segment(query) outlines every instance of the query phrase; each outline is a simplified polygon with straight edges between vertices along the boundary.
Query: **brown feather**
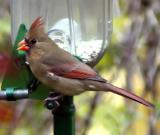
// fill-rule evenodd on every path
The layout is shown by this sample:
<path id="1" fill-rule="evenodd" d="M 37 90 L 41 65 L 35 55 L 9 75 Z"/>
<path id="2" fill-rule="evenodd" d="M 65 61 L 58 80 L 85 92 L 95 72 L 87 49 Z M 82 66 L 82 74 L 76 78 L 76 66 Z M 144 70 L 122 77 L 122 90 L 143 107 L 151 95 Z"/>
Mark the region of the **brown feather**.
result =
<path id="1" fill-rule="evenodd" d="M 42 21 L 42 17 L 37 17 L 39 18 L 36 18 L 34 22 L 32 24 L 30 28 L 30 30 L 34 30 L 36 27 L 36 29 L 43 26 L 44 24 L 43 19 Z"/>
<path id="2" fill-rule="evenodd" d="M 103 91 L 111 91 L 111 92 L 122 96 L 130 99 L 140 103 L 149 107 L 154 108 L 154 105 L 140 97 L 132 93 L 127 90 L 120 88 L 117 87 L 112 85 L 112 84 L 107 83 L 103 86 L 105 86 L 105 90 Z"/>

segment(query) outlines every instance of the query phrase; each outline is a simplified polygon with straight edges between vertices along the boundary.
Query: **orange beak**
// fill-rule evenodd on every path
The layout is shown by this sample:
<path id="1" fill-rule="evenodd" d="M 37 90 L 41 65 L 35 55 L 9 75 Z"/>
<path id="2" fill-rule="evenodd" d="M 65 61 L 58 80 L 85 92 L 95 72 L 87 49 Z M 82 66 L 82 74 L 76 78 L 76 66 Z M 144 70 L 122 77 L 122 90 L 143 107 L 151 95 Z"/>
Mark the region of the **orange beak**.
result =
<path id="1" fill-rule="evenodd" d="M 27 44 L 25 40 L 21 40 L 23 41 L 19 42 L 18 46 L 20 46 L 16 49 L 18 50 L 23 51 L 28 51 L 29 50 L 29 46 Z"/>

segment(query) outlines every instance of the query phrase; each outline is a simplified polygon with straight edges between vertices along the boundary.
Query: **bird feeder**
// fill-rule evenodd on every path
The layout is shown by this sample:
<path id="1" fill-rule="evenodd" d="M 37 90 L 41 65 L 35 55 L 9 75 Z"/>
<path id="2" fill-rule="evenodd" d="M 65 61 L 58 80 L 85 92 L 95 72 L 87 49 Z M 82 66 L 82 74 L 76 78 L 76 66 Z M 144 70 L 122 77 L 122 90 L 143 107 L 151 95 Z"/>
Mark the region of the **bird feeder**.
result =
<path id="1" fill-rule="evenodd" d="M 11 0 L 11 25 L 12 33 L 11 35 L 13 47 L 13 53 L 16 57 L 20 57 L 23 62 L 24 54 L 18 54 L 16 49 L 18 42 L 24 38 L 25 34 L 34 20 L 41 15 L 45 23 L 45 29 L 51 39 L 56 42 L 59 46 L 72 54 L 83 62 L 90 65 L 90 66 L 94 66 L 100 59 L 103 55 L 107 47 L 111 32 L 112 32 L 112 0 Z M 24 68 L 22 63 L 20 72 L 17 78 L 12 79 L 5 76 L 2 85 L 2 89 L 9 89 L 8 96 L 14 88 L 26 89 L 27 84 L 33 76 L 31 72 L 25 67 Z M 64 121 L 62 116 L 62 112 L 58 112 L 54 120 L 60 124 L 55 124 L 55 130 L 58 129 L 55 134 L 59 135 L 63 134 L 63 128 L 67 129 L 65 135 L 74 135 L 74 129 L 72 124 L 72 129 L 65 127 L 70 124 L 66 124 L 67 119 L 73 122 L 73 114 L 67 113 L 72 116 L 66 117 L 65 116 L 66 120 Z M 43 92 L 48 90 L 47 86 L 40 85 L 37 89 L 38 92 L 30 96 L 33 98 L 40 98 L 44 99 L 47 94 Z M 72 105 L 72 98 L 65 97 L 65 105 L 71 107 L 69 108 L 74 114 L 74 108 Z"/>
<path id="2" fill-rule="evenodd" d="M 15 41 L 20 24 L 25 24 L 26 28 L 28 29 L 32 22 L 39 16 L 43 17 L 45 24 L 45 28 L 49 35 L 51 39 L 57 42 L 58 45 L 71 53 L 76 56 L 80 57 L 84 62 L 89 64 L 93 66 L 99 61 L 103 54 L 108 44 L 108 42 L 112 29 L 112 0 L 44 0 L 11 0 L 12 22 L 12 38 L 13 44 Z"/>

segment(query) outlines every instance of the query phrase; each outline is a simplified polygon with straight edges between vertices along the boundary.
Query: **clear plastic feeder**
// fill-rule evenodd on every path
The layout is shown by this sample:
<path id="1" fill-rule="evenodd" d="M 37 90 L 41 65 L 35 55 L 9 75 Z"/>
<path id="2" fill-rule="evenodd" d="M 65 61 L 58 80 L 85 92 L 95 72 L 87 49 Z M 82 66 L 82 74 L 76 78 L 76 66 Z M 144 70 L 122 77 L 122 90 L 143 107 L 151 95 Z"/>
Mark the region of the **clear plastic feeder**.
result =
<path id="1" fill-rule="evenodd" d="M 37 17 L 42 16 L 45 22 L 45 28 L 48 33 L 49 37 L 56 42 L 59 46 L 68 51 L 74 55 L 80 57 L 84 62 L 89 64 L 93 66 L 98 62 L 103 55 L 104 52 L 107 47 L 109 38 L 112 31 L 112 19 L 113 5 L 112 0 L 11 0 L 12 20 L 12 42 L 14 43 L 20 24 L 25 24 L 28 29 L 31 24 Z"/>

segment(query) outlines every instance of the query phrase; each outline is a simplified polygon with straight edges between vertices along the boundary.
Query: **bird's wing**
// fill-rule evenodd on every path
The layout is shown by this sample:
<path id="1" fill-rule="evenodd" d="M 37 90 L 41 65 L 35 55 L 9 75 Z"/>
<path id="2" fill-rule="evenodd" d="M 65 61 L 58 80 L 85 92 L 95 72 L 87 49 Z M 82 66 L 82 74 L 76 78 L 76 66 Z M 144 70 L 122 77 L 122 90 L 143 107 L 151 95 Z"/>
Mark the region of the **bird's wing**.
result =
<path id="1" fill-rule="evenodd" d="M 88 66 L 82 63 L 70 64 L 66 63 L 68 64 L 63 64 L 54 66 L 50 69 L 50 73 L 51 72 L 59 76 L 60 76 L 73 79 L 84 79 L 98 81 L 102 82 L 106 82 L 106 80 L 102 78 L 92 69 Z"/>
<path id="2" fill-rule="evenodd" d="M 64 50 L 59 48 L 58 46 L 55 46 L 55 44 L 51 45 L 49 44 L 45 44 L 51 47 L 46 51 L 50 51 L 41 59 L 41 62 L 49 67 L 49 72 L 51 72 L 59 76 L 60 76 L 73 79 L 86 79 L 98 81 L 103 82 L 107 82 L 102 78 L 91 68 L 87 65 L 81 62 L 72 56 L 71 54 Z M 61 54 L 60 56 L 55 54 Z M 54 46 L 54 50 L 53 48 Z"/>

